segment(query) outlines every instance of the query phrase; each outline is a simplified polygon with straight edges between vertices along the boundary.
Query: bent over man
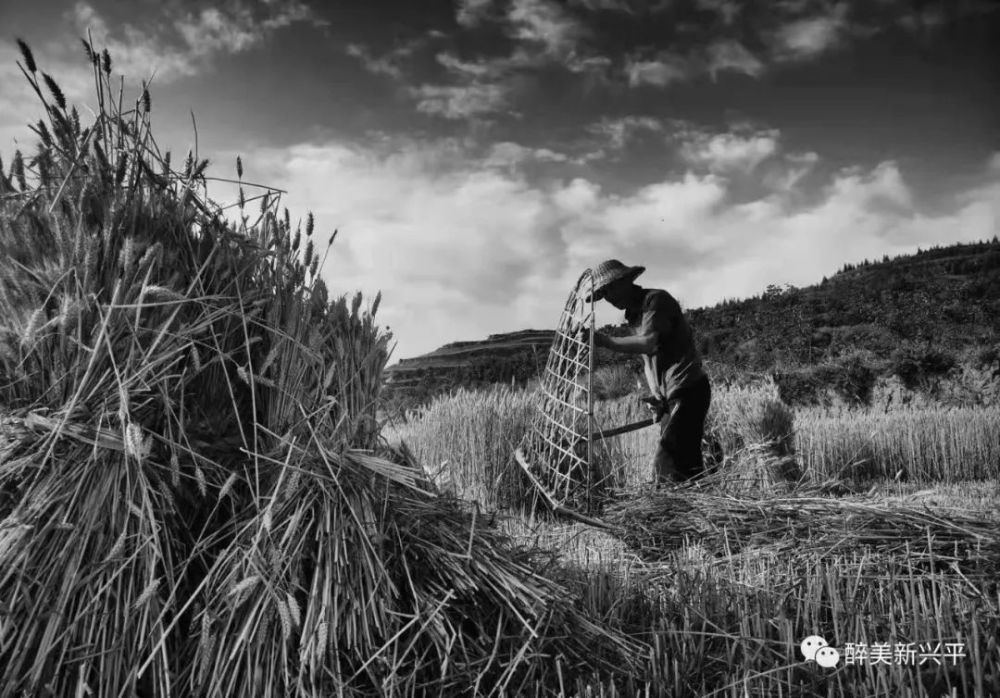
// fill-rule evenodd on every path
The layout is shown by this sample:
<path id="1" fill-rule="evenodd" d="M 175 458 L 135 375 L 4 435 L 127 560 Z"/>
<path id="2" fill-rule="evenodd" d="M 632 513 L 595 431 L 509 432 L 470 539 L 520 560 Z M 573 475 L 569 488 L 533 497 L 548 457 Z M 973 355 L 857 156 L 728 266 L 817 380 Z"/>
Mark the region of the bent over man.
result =
<path id="1" fill-rule="evenodd" d="M 626 322 L 634 329 L 634 336 L 617 338 L 594 332 L 595 346 L 629 354 L 642 354 L 646 379 L 653 396 L 661 429 L 659 445 L 652 464 L 658 483 L 688 481 L 703 472 L 704 467 L 701 445 L 706 417 L 711 399 L 710 383 L 695 345 L 692 332 L 678 302 L 664 290 L 643 288 L 633 282 L 646 268 L 641 266 L 628 267 L 613 258 L 594 268 L 594 300 L 604 299 L 617 308 L 625 311 Z"/>

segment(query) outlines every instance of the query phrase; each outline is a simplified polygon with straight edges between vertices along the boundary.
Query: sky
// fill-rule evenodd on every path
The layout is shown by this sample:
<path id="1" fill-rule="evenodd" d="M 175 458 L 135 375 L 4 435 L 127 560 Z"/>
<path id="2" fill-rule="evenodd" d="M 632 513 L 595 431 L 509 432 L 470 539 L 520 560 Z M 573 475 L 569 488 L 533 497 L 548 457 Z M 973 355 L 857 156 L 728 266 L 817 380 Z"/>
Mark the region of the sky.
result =
<path id="1" fill-rule="evenodd" d="M 319 241 L 339 231 L 321 272 L 333 295 L 383 292 L 378 317 L 396 338 L 392 362 L 459 340 L 483 339 L 491 333 L 555 327 L 566 298 L 583 271 L 609 258 L 648 268 L 639 284 L 668 290 L 688 309 L 759 294 L 770 284 L 810 285 L 849 263 L 950 243 L 990 239 L 1000 232 L 1000 57 L 999 3 L 970 0 L 747 1 L 719 0 L 228 0 L 105 0 L 0 2 L 0 154 L 8 164 L 15 148 L 31 150 L 35 138 L 26 125 L 42 114 L 18 68 L 17 37 L 30 44 L 40 69 L 52 75 L 75 105 L 93 105 L 92 84 L 80 36 L 108 50 L 132 100 L 150 80 L 156 143 L 181 163 L 190 148 L 212 161 L 207 174 L 233 178 L 237 154 L 244 164 L 244 179 L 283 189 L 282 203 L 297 221 L 313 211 Z M 236 200 L 231 186 L 214 182 L 208 194 L 220 202 Z M 619 322 L 621 314 L 603 302 L 597 323 Z"/>

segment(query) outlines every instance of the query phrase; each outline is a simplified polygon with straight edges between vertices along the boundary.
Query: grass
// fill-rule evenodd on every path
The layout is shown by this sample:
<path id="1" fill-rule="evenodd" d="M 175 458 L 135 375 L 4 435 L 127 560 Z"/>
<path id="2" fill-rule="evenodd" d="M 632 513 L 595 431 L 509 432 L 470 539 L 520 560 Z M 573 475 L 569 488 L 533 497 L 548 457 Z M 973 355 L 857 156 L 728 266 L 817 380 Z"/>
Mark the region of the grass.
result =
<path id="1" fill-rule="evenodd" d="M 596 368 L 593 373 L 593 387 L 595 400 L 607 400 L 623 397 L 635 393 L 637 382 L 640 386 L 643 380 L 628 365 L 620 364 L 609 365 Z"/>
<path id="2" fill-rule="evenodd" d="M 385 433 L 390 441 L 405 441 L 439 487 L 462 499 L 478 501 L 488 506 L 513 505 L 520 497 L 527 497 L 527 489 L 516 489 L 514 480 L 503 477 L 517 469 L 512 453 L 530 427 L 535 404 L 533 393 L 504 385 L 488 391 L 457 390 L 448 395 L 439 397 L 405 423 L 387 426 Z M 506 489 L 499 488 L 497 483 L 505 485 Z"/>
<path id="3" fill-rule="evenodd" d="M 438 482 L 461 498 L 474 499 L 486 505 L 510 505 L 528 497 L 530 483 L 503 477 L 514 465 L 512 454 L 530 428 L 535 401 L 534 391 L 499 385 L 488 389 L 472 390 L 462 389 L 437 398 L 408 421 L 389 426 L 385 432 L 389 441 L 405 441 Z M 757 388 L 731 387 L 716 388 L 706 427 L 711 458 L 720 463 L 726 460 L 748 464 L 750 454 L 786 456 L 792 449 L 792 412 L 779 401 L 773 382 Z M 618 489 L 638 489 L 653 479 L 650 463 L 657 446 L 658 429 L 650 427 L 597 442 L 595 455 L 607 463 Z M 619 426 L 649 417 L 648 409 L 633 394 L 595 402 L 595 421 L 602 428 Z M 499 481 L 506 489 L 496 488 Z"/>
<path id="4" fill-rule="evenodd" d="M 724 463 L 747 465 L 760 461 L 756 456 L 774 456 L 779 460 L 793 451 L 793 412 L 779 400 L 776 386 L 769 380 L 750 386 L 713 386 L 711 405 L 705 427 L 705 447 L 708 464 L 720 465 Z M 611 452 L 611 458 L 620 465 L 626 489 L 639 489 L 652 480 L 651 461 L 658 444 L 659 430 L 653 427 L 614 437 L 606 446 Z M 597 404 L 597 419 L 602 426 L 615 426 L 636 421 L 648 415 L 646 407 L 640 403 L 636 394 Z"/>
<path id="5" fill-rule="evenodd" d="M 1000 407 L 972 408 L 910 408 L 886 412 L 876 410 L 854 411 L 845 414 L 829 415 L 819 410 L 801 410 L 796 419 L 796 440 L 806 468 L 818 474 L 872 479 L 904 477 L 920 482 L 957 482 L 1000 478 Z"/>

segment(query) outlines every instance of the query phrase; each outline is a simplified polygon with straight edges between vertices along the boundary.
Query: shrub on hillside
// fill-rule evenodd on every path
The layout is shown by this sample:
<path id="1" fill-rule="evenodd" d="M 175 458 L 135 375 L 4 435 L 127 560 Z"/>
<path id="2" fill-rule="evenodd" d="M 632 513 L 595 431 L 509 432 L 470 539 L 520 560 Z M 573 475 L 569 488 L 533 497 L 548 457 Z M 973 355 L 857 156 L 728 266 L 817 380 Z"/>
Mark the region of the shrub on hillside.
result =
<path id="1" fill-rule="evenodd" d="M 890 373 L 898 377 L 906 388 L 913 390 L 923 387 L 928 387 L 935 381 L 949 374 L 957 366 L 957 359 L 951 354 L 934 348 L 916 348 L 912 346 L 903 346 L 893 351 L 890 357 Z"/>
<path id="2" fill-rule="evenodd" d="M 851 355 L 836 362 L 801 368 L 774 372 L 772 376 L 782 401 L 791 406 L 830 406 L 837 398 L 850 405 L 869 405 L 879 373 L 861 357 L 856 355 Z"/>
<path id="3" fill-rule="evenodd" d="M 985 370 L 991 370 L 996 372 L 997 376 L 1000 376 L 1000 344 L 980 348 L 976 350 L 973 364 L 974 368 Z"/>
<path id="4" fill-rule="evenodd" d="M 841 359 L 832 374 L 831 381 L 834 388 L 837 392 L 848 404 L 861 406 L 870 405 L 873 390 L 878 374 L 861 356 L 851 355 Z"/>
<path id="5" fill-rule="evenodd" d="M 812 406 L 824 404 L 830 399 L 824 390 L 825 386 L 819 375 L 819 371 L 814 368 L 778 371 L 772 372 L 772 378 L 777 388 L 780 399 L 789 406 Z"/>

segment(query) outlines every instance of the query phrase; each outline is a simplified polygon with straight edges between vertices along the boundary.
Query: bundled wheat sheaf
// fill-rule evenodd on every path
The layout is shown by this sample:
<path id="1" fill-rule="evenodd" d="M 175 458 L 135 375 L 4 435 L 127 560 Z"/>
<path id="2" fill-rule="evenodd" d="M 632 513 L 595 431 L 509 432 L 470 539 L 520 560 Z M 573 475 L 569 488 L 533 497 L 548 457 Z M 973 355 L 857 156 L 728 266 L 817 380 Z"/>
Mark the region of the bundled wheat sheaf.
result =
<path id="1" fill-rule="evenodd" d="M 594 431 L 592 376 L 594 356 L 592 337 L 594 327 L 593 274 L 588 268 L 580 277 L 568 297 L 558 323 L 539 388 L 538 408 L 530 430 L 521 447 L 520 452 L 530 472 L 534 474 L 547 499 L 561 505 L 575 505 L 589 502 L 599 479 L 593 471 L 594 444 L 591 436 Z"/>

